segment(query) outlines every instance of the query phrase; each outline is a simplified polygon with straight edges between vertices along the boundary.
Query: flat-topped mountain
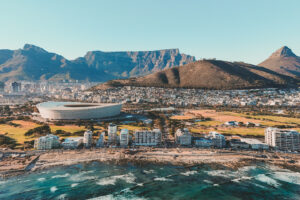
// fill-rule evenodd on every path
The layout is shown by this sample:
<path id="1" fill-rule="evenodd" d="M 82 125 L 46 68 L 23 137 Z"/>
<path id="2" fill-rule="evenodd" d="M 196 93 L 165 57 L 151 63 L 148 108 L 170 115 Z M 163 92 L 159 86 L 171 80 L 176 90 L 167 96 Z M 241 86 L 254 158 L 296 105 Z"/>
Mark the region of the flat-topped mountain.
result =
<path id="1" fill-rule="evenodd" d="M 178 49 L 171 49 L 152 51 L 145 51 L 113 52 L 91 51 L 84 56 L 73 60 L 69 60 L 60 55 L 53 53 L 51 53 L 37 46 L 26 44 L 23 49 L 13 50 L 0 50 L 0 81 L 12 80 L 60 80 L 67 79 L 97 81 L 105 81 L 117 78 L 125 78 L 144 75 L 157 71 L 189 63 L 195 61 L 195 57 L 180 53 Z"/>
<path id="2" fill-rule="evenodd" d="M 178 67 L 176 67 L 141 77 L 122 80 L 113 80 L 103 84 L 101 84 L 93 88 L 93 90 L 104 89 L 120 86 L 140 86 L 145 87 L 149 86 L 158 87 L 171 87 L 192 88 L 215 89 L 238 89 L 255 88 L 278 87 L 283 87 L 295 85 L 297 81 L 293 78 L 289 77 L 259 66 L 238 62 L 229 62 L 217 60 L 201 60 Z"/>
<path id="3" fill-rule="evenodd" d="M 299 57 L 292 52 L 292 50 L 285 46 L 283 46 L 272 54 L 270 57 L 261 63 L 259 65 L 282 74 L 283 74 L 294 77 L 300 77 L 300 57 Z"/>

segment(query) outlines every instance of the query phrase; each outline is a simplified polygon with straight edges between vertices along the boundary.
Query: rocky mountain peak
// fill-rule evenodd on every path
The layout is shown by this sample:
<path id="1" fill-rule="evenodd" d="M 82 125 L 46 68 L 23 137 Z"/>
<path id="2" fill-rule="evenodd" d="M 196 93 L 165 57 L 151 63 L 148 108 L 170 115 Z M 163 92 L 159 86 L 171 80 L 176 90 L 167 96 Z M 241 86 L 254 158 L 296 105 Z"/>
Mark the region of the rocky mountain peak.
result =
<path id="1" fill-rule="evenodd" d="M 282 57 L 296 57 L 296 56 L 292 51 L 291 49 L 286 46 L 284 46 L 282 47 L 276 51 L 271 55 L 271 58 Z"/>
<path id="2" fill-rule="evenodd" d="M 30 51 L 38 52 L 43 53 L 47 52 L 47 51 L 40 47 L 30 44 L 25 44 L 23 48 L 23 50 Z"/>

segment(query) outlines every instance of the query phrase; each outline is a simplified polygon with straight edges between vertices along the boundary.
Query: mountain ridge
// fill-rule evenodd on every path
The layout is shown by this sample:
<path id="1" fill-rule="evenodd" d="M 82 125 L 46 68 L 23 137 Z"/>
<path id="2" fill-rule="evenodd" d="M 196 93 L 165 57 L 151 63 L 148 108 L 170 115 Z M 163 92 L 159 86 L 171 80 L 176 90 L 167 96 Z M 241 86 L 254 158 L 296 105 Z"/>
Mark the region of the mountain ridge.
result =
<path id="1" fill-rule="evenodd" d="M 273 71 L 260 66 L 257 66 L 241 62 L 232 62 L 217 60 L 201 60 L 181 66 L 168 69 L 148 75 L 136 78 L 132 78 L 123 80 L 113 80 L 106 83 L 95 86 L 92 90 L 106 89 L 115 87 L 124 86 L 156 87 L 183 88 L 217 89 L 246 89 L 255 88 L 278 87 L 288 87 L 297 85 L 297 80 L 293 78 Z"/>
<path id="2" fill-rule="evenodd" d="M 180 53 L 178 49 L 169 49 L 149 51 L 123 51 L 115 52 L 93 51 L 88 51 L 84 57 L 80 57 L 73 60 L 69 60 L 58 54 L 49 52 L 42 48 L 31 44 L 25 44 L 22 49 L 12 50 L 0 50 L 0 81 L 15 80 L 57 80 L 66 79 L 98 81 L 105 81 L 117 78 L 125 78 L 143 75 L 158 71 L 167 67 L 174 67 L 174 66 L 195 61 L 195 57 Z"/>

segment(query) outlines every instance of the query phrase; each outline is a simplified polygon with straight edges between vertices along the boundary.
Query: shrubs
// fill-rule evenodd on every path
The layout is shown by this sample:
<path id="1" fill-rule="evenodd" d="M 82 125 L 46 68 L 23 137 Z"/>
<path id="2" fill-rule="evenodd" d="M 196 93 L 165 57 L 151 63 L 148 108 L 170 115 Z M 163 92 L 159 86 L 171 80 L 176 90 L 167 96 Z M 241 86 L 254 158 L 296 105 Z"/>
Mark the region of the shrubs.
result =
<path id="1" fill-rule="evenodd" d="M 15 141 L 14 139 L 9 137 L 5 135 L 0 135 L 0 146 L 3 147 L 8 147 L 12 149 L 17 145 L 16 139 Z"/>
<path id="2" fill-rule="evenodd" d="M 51 133 L 51 130 L 49 126 L 48 125 L 45 125 L 38 127 L 28 130 L 25 134 L 25 136 L 32 136 L 32 135 L 36 136 L 40 136 L 45 135 Z"/>

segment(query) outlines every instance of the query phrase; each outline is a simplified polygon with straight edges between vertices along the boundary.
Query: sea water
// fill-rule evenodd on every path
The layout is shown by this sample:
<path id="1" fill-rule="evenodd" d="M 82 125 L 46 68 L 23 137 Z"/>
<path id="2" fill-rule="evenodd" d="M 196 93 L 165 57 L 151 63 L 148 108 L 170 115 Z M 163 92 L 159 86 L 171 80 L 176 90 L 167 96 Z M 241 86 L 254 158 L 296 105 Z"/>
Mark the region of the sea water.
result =
<path id="1" fill-rule="evenodd" d="M 300 173 L 272 166 L 265 165 L 241 167 L 237 170 L 231 170 L 225 169 L 214 170 L 207 166 L 186 168 L 177 166 L 153 165 L 148 165 L 138 166 L 133 164 L 119 165 L 92 162 L 90 163 L 73 165 L 71 166 L 57 167 L 46 170 L 0 180 L 0 199 L 98 199 L 205 199 L 282 199 L 300 199 Z"/>

